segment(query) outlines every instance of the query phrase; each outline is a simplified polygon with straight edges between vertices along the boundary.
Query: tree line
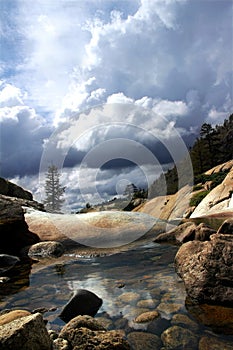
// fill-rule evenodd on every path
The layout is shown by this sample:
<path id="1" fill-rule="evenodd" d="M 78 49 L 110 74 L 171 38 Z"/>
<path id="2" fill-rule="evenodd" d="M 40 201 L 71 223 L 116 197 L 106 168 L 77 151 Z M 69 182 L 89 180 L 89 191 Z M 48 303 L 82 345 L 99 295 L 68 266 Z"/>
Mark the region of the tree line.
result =
<path id="1" fill-rule="evenodd" d="M 222 125 L 217 125 L 213 127 L 210 123 L 205 123 L 201 126 L 199 135 L 192 146 L 189 150 L 189 153 L 192 163 L 194 175 L 194 184 L 198 183 L 202 174 L 213 167 L 233 159 L 233 114 L 231 114 L 228 119 L 225 119 Z M 149 198 L 151 198 L 165 194 L 173 194 L 177 192 L 178 188 L 178 176 L 176 166 L 170 169 L 166 173 L 161 175 L 158 179 L 154 181 L 149 190 Z M 182 181 L 183 184 L 189 184 L 190 178 L 186 178 L 185 165 L 185 161 L 181 162 L 180 167 L 184 166 L 182 173 L 183 178 Z"/>

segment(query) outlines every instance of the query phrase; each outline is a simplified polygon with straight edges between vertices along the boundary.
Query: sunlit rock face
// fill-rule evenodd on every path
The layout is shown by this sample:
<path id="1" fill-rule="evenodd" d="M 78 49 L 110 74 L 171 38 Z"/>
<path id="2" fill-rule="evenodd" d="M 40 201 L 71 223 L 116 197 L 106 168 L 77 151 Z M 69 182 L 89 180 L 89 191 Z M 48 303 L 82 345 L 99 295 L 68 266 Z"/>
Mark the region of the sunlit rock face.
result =
<path id="1" fill-rule="evenodd" d="M 225 163 L 225 167 L 220 168 L 220 166 L 212 169 L 208 172 L 205 173 L 208 175 L 221 171 L 228 170 L 229 172 L 221 184 L 220 184 L 212 190 L 210 192 L 201 202 L 196 208 L 192 214 L 190 218 L 194 218 L 209 214 L 214 214 L 229 211 L 233 211 L 233 201 L 232 197 L 233 179 L 233 161 L 228 161 L 230 162 Z"/>
<path id="2" fill-rule="evenodd" d="M 38 235 L 41 240 L 58 240 L 62 241 L 67 239 L 67 238 L 86 246 L 101 248 L 107 248 L 118 247 L 132 242 L 140 238 L 154 226 L 159 220 L 146 214 L 141 213 L 113 211 L 105 212 L 95 212 L 91 213 L 74 215 L 68 214 L 56 214 L 46 213 L 30 210 L 25 214 L 25 218 L 30 230 Z"/>

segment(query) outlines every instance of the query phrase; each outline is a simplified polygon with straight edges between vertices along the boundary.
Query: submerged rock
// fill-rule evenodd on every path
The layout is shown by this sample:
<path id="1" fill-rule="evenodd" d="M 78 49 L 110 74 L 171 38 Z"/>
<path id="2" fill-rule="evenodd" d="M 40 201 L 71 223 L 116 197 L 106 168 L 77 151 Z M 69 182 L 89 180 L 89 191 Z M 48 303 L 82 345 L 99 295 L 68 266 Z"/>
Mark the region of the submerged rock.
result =
<path id="1" fill-rule="evenodd" d="M 196 350 L 198 341 L 197 342 L 197 337 L 190 331 L 189 330 L 179 326 L 172 326 L 163 332 L 161 336 L 162 341 L 166 349 L 174 349 L 172 350 L 179 349 L 187 349 L 192 350 L 190 349 Z"/>
<path id="2" fill-rule="evenodd" d="M 215 234 L 210 237 L 211 241 L 202 242 L 194 241 L 183 244 L 178 251 L 175 258 L 175 266 L 177 274 L 183 279 L 188 296 L 192 299 L 199 303 L 229 304 L 233 302 L 233 235 L 225 235 Z"/>
<path id="3" fill-rule="evenodd" d="M 18 350 L 16 349 L 25 350 L 51 350 L 51 343 L 49 335 L 47 331 L 41 314 L 35 314 L 19 318 L 5 324 L 0 327 L 0 346 L 1 350 Z"/>
<path id="4" fill-rule="evenodd" d="M 94 317 L 98 311 L 102 304 L 102 299 L 93 293 L 87 290 L 82 289 L 78 289 L 75 294 L 68 302 L 63 309 L 60 315 L 59 316 L 64 322 L 68 322 L 75 317 L 79 315 L 88 315 Z"/>
<path id="5" fill-rule="evenodd" d="M 211 337 L 206 335 L 201 338 L 199 342 L 199 350 L 232 350 L 232 344 L 229 343 L 212 336 Z"/>
<path id="6" fill-rule="evenodd" d="M 161 347 L 161 341 L 159 337 L 157 335 L 149 333 L 141 332 L 132 332 L 130 333 L 129 333 L 127 338 L 131 347 L 131 349 L 136 350 L 159 350 Z"/>
<path id="7" fill-rule="evenodd" d="M 200 304 L 201 305 L 193 304 L 188 298 L 186 302 L 186 307 L 190 314 L 200 323 L 212 328 L 213 331 L 217 333 L 228 334 L 233 334 L 233 308 L 216 305 Z"/>
<path id="8" fill-rule="evenodd" d="M 133 321 L 136 323 L 146 323 L 154 320 L 154 319 L 159 317 L 159 313 L 156 311 L 147 311 L 149 312 L 145 312 L 136 317 L 137 318 Z"/>

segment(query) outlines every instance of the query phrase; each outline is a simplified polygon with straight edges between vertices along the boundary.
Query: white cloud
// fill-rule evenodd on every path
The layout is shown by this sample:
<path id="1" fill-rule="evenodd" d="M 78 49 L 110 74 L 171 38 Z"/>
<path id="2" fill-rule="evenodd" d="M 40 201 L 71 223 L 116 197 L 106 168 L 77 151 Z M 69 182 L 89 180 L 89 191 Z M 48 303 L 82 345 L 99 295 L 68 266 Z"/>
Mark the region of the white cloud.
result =
<path id="1" fill-rule="evenodd" d="M 1 91 L 0 92 L 0 108 L 5 107 L 10 107 L 21 106 L 25 103 L 23 103 L 23 99 L 26 97 L 26 93 L 22 93 L 22 91 L 18 88 L 10 84 L 5 84 L 5 85 Z"/>
<path id="2" fill-rule="evenodd" d="M 223 116 L 231 112 L 232 103 L 232 34 L 230 29 L 232 26 L 231 5 L 228 0 L 202 1 L 169 0 L 111 1 L 104 0 L 77 2 L 71 0 L 58 2 L 39 0 L 33 3 L 19 0 L 17 8 L 13 8 L 7 1 L 0 32 L 4 34 L 1 38 L 2 57 L 0 70 L 5 82 L 0 94 L 1 119 L 5 124 L 5 132 L 16 135 L 9 123 L 18 123 L 17 132 L 21 135 L 26 134 L 25 138 L 21 137 L 24 147 L 23 158 L 30 144 L 34 144 L 34 152 L 39 155 L 45 136 L 49 136 L 50 125 L 53 121 L 53 127 L 69 120 L 76 120 L 79 112 L 78 135 L 82 135 L 81 149 L 88 149 L 98 141 L 114 135 L 114 128 L 109 128 L 93 133 L 86 133 L 93 125 L 91 118 L 94 118 L 94 125 L 118 122 L 131 123 L 142 129 L 149 130 L 164 140 L 178 131 L 185 136 L 206 120 L 222 121 Z M 91 107 L 107 103 L 120 103 L 118 111 L 109 109 L 107 115 L 103 113 L 88 114 L 87 110 Z M 60 140 L 60 147 L 70 147 L 74 130 L 66 130 Z M 121 114 L 127 104 L 145 108 L 152 112 Z M 123 127 L 120 131 L 124 137 L 130 137 L 132 130 Z M 16 136 L 14 150 L 23 148 Z M 145 140 L 145 133 L 135 133 L 139 140 Z M 9 159 L 8 166 L 11 158 L 15 161 L 14 156 L 5 151 Z M 35 143 L 32 135 L 37 130 Z M 8 148 L 7 138 L 3 146 Z M 163 123 L 161 117 L 165 117 Z"/>

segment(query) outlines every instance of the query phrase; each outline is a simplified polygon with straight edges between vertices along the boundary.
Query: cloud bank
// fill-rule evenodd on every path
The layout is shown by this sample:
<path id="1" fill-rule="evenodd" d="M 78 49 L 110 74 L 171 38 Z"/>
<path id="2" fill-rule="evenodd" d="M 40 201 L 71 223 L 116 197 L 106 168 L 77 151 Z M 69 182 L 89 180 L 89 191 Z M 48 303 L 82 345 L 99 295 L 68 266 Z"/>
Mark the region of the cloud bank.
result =
<path id="1" fill-rule="evenodd" d="M 59 129 L 62 123 L 70 122 L 80 116 L 80 128 L 88 128 L 88 116 L 85 111 L 98 105 L 113 104 L 123 104 L 132 105 L 152 111 L 153 119 L 134 114 L 134 124 L 149 130 L 159 130 L 157 119 L 165 118 L 168 124 L 159 131 L 165 140 L 174 128 L 180 133 L 189 147 L 195 137 L 201 124 L 206 121 L 214 124 L 221 123 L 232 111 L 232 3 L 227 0 L 206 1 L 182 0 L 144 0 L 132 1 L 96 0 L 80 1 L 62 0 L 58 2 L 39 0 L 32 3 L 25 0 L 1 0 L 0 37 L 1 41 L 0 78 L 1 176 L 20 179 L 37 174 L 45 147 L 53 132 Z M 87 134 L 78 144 L 73 145 L 66 160 L 66 168 L 71 170 L 78 166 L 87 152 L 101 141 L 114 136 L 114 128 L 109 128 L 102 139 L 101 130 Z M 136 139 L 153 150 L 149 135 L 137 133 Z M 124 137 L 132 138 L 133 129 L 122 128 L 121 132 Z M 107 120 L 103 118 L 100 122 L 113 122 L 114 118 Z M 64 147 L 64 137 L 59 147 Z"/>

